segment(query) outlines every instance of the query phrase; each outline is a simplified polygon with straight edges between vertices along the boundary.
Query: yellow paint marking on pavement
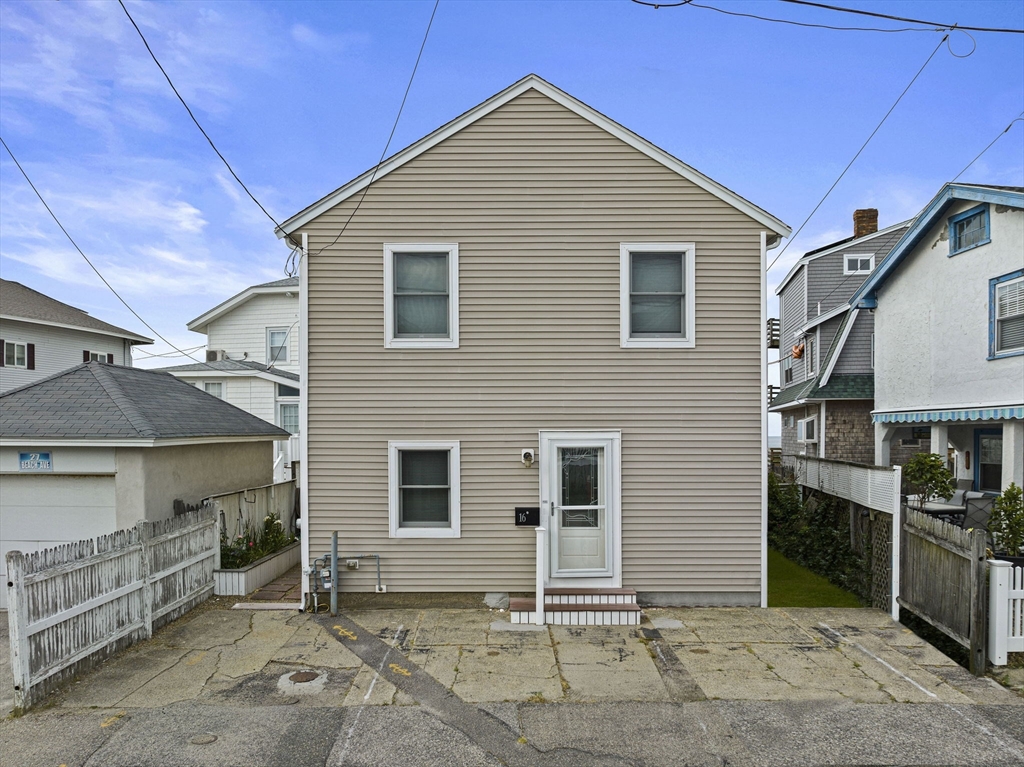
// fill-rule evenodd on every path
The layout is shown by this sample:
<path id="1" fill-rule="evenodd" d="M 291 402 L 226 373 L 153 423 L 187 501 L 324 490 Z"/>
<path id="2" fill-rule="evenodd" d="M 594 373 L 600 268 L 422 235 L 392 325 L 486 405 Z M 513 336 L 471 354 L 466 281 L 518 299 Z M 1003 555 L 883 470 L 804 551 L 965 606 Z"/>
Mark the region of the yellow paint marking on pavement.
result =
<path id="1" fill-rule="evenodd" d="M 390 663 L 389 668 L 395 673 L 400 674 L 407 677 L 411 676 L 411 671 L 394 663 Z"/>
<path id="2" fill-rule="evenodd" d="M 108 718 L 101 723 L 101 728 L 106 728 L 110 726 L 126 715 L 126 711 L 122 711 Z"/>
<path id="3" fill-rule="evenodd" d="M 336 625 L 332 628 L 334 628 L 340 636 L 353 640 L 357 640 L 357 635 L 353 632 L 346 629 L 341 626 Z"/>

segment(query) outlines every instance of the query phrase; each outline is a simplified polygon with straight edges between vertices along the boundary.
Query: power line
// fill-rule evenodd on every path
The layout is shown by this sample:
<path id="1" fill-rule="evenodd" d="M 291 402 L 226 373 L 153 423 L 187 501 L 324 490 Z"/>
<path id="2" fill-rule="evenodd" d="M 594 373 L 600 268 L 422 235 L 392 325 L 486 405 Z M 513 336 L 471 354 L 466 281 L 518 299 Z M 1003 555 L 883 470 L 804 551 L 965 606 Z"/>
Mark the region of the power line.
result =
<path id="1" fill-rule="evenodd" d="M 1024 122 L 1024 112 L 1011 121 L 1004 130 L 999 133 L 976 157 L 955 176 L 952 180 L 954 182 L 968 170 L 972 166 L 1004 135 L 1011 129 L 1016 122 Z"/>
<path id="2" fill-rule="evenodd" d="M 331 243 L 317 250 L 315 254 L 307 255 L 317 255 L 337 243 L 344 233 L 364 200 L 386 156 L 404 108 L 424 50 L 440 0 L 436 0 L 424 34 L 418 54 L 403 96 L 400 106 L 384 149 L 376 166 L 356 205 L 338 234 Z M 294 252 L 287 261 L 293 263 L 298 257 Z M 292 274 L 291 269 L 286 262 L 286 273 Z"/>
<path id="3" fill-rule="evenodd" d="M 910 23 L 925 25 L 930 27 L 950 30 L 955 29 L 983 32 L 1024 34 L 1024 29 L 993 28 L 968 26 L 957 24 L 949 24 L 916 19 L 830 5 L 804 0 L 779 0 L 783 2 L 797 5 L 814 7 L 839 12 Z"/>
<path id="4" fill-rule="evenodd" d="M 813 209 L 794 234 L 776 256 L 766 270 L 770 271 L 803 229 L 855 162 L 891 114 L 925 69 L 944 43 L 948 42 L 949 36 L 948 32 L 931 53 L 927 59 L 877 125 L 857 152 Z"/>
<path id="5" fill-rule="evenodd" d="M 257 199 L 240 178 L 199 122 L 177 89 L 166 71 L 157 58 L 141 30 L 129 12 L 122 0 L 117 0 L 144 44 L 151 57 L 164 76 L 172 90 L 179 100 L 196 126 L 206 139 L 211 147 L 240 186 L 267 217 L 278 227 L 281 226 L 278 222 Z"/>
<path id="6" fill-rule="evenodd" d="M 183 354 L 177 354 L 169 352 L 163 353 L 151 353 L 141 349 L 134 349 L 134 351 L 146 357 L 153 358 L 171 358 L 175 357 L 188 356 L 187 353 L 195 352 L 200 349 L 204 348 L 205 344 L 204 344 L 193 347 L 183 350 Z"/>
<path id="7" fill-rule="evenodd" d="M 219 370 L 209 366 L 209 363 L 202 362 L 174 345 L 169 341 L 144 319 L 126 302 L 81 249 L 50 207 L 7 144 L 0 135 L 0 142 L 44 207 L 72 245 L 102 282 L 125 307 L 148 329 L 157 337 L 180 355 L 188 358 L 199 364 L 208 366 L 211 371 L 236 375 L 246 375 L 235 371 Z"/>

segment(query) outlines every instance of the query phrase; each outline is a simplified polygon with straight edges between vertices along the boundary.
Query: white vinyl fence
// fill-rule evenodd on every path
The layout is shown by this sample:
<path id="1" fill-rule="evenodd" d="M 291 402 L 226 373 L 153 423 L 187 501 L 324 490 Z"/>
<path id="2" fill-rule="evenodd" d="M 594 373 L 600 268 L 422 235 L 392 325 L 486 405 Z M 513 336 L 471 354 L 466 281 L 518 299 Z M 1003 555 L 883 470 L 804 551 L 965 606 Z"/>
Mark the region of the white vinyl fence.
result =
<path id="1" fill-rule="evenodd" d="M 96 538 L 27 554 L 16 551 L 7 554 L 10 642 L 16 708 L 24 710 L 69 678 L 139 640 L 151 637 L 154 630 L 178 617 L 213 594 L 213 569 L 219 565 L 220 549 L 216 515 L 205 509 L 157 522 L 140 521 L 136 527 Z"/>
<path id="2" fill-rule="evenodd" d="M 998 666 L 1007 665 L 1009 652 L 1024 652 L 1024 567 L 1013 567 L 1009 562 L 997 560 L 989 560 L 989 659 L 992 664 Z"/>
<path id="3" fill-rule="evenodd" d="M 294 480 L 208 497 L 207 502 L 219 516 L 222 530 L 229 539 L 244 533 L 246 527 L 257 530 L 263 527 L 265 517 L 271 514 L 277 514 L 282 521 L 285 531 L 295 533 L 295 499 L 296 489 Z"/>
<path id="4" fill-rule="evenodd" d="M 889 515 L 891 519 L 890 612 L 895 621 L 899 616 L 901 534 L 900 513 L 901 467 L 884 468 L 801 456 L 784 462 L 793 471 L 795 480 L 799 484 Z"/>

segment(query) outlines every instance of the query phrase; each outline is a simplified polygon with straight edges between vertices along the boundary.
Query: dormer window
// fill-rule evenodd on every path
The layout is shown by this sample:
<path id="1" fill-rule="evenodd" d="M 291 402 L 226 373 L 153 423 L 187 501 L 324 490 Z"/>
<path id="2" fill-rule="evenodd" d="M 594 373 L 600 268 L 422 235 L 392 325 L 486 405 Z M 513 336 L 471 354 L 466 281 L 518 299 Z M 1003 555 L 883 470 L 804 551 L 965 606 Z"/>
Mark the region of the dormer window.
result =
<path id="1" fill-rule="evenodd" d="M 874 255 L 847 255 L 845 259 L 844 275 L 864 274 L 868 274 L 874 269 Z"/>
<path id="2" fill-rule="evenodd" d="M 988 204 L 983 204 L 949 218 L 949 242 L 950 246 L 949 255 L 953 255 L 990 242 L 989 209 Z"/>

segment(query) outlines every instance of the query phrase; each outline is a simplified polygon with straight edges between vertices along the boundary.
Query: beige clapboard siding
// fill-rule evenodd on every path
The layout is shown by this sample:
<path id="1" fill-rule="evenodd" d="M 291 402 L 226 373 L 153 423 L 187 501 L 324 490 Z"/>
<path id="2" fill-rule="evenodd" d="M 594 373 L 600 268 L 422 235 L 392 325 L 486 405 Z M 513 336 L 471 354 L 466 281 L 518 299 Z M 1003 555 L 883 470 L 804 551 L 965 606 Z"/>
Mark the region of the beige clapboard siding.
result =
<path id="1" fill-rule="evenodd" d="M 339 530 L 342 553 L 381 553 L 382 575 L 390 590 L 533 590 L 534 531 L 512 526 L 512 507 L 538 503 L 538 469 L 521 466 L 519 449 L 537 446 L 539 429 L 622 430 L 623 584 L 643 591 L 755 593 L 760 589 L 761 433 L 759 224 L 535 91 L 529 91 L 374 183 L 338 243 L 330 245 L 352 212 L 357 196 L 325 212 L 299 230 L 309 235 L 308 453 L 311 551 L 316 557 L 328 550 L 330 530 Z M 619 242 L 692 241 L 696 242 L 696 348 L 691 350 L 619 349 Z M 458 242 L 460 250 L 460 349 L 384 349 L 383 242 Z M 387 441 L 458 438 L 461 449 L 461 539 L 388 539 Z M 373 589 L 373 567 L 342 574 L 342 588 Z"/>

